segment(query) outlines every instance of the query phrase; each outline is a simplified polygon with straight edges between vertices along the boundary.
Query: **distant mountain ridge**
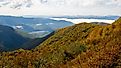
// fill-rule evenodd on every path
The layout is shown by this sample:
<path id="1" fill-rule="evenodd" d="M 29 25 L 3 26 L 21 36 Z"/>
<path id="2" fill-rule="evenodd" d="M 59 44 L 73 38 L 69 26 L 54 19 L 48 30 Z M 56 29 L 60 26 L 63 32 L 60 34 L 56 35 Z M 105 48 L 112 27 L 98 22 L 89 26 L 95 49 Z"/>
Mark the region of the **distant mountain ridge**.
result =
<path id="1" fill-rule="evenodd" d="M 61 17 L 57 16 L 53 17 L 54 18 L 61 18 L 74 19 L 98 19 L 111 20 L 115 20 L 119 18 L 121 16 L 113 16 L 109 15 L 105 16 L 97 16 L 91 15 L 85 16 L 81 15 L 83 16 L 80 15 L 76 15 L 78 16 L 59 16 Z"/>
<path id="2" fill-rule="evenodd" d="M 0 24 L 2 25 L 6 25 L 12 27 L 16 30 L 19 31 L 20 34 L 20 32 L 29 34 L 30 33 L 35 33 L 38 35 L 41 34 L 39 35 L 44 34 L 45 34 L 45 35 L 50 33 L 55 30 L 59 28 L 61 28 L 72 25 L 74 24 L 72 22 L 64 21 L 65 20 L 61 21 L 63 20 L 60 21 L 54 20 L 47 18 L 30 18 L 22 17 L 8 16 L 0 16 Z M 37 33 L 39 31 L 43 32 L 45 33 Z M 37 38 L 36 36 L 35 38 Z"/>
<path id="3" fill-rule="evenodd" d="M 5 25 L 11 26 L 20 25 L 24 25 L 25 24 L 30 26 L 34 26 L 38 24 L 42 24 L 40 25 L 38 26 L 42 26 L 41 25 L 51 27 L 48 29 L 52 28 L 50 29 L 58 29 L 56 28 L 61 27 L 61 29 L 64 25 L 65 23 L 65 26 L 69 24 L 73 24 L 71 22 L 63 21 L 52 20 L 52 19 L 40 17 L 41 18 L 29 18 L 23 17 L 9 16 L 0 16 L 0 24 Z M 52 27 L 52 24 L 56 25 Z M 32 25 L 29 25 L 30 24 Z M 60 25 L 57 25 L 58 24 Z"/>

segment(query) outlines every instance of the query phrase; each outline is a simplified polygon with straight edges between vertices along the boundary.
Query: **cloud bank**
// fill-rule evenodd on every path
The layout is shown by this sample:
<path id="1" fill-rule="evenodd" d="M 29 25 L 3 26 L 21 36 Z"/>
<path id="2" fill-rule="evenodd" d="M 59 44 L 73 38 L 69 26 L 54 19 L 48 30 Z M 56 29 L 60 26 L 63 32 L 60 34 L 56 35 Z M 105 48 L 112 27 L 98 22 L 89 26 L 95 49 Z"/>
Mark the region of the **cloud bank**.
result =
<path id="1" fill-rule="evenodd" d="M 0 14 L 3 15 L 48 15 L 46 16 L 53 15 L 55 16 L 60 15 L 121 15 L 121 0 L 0 0 Z"/>

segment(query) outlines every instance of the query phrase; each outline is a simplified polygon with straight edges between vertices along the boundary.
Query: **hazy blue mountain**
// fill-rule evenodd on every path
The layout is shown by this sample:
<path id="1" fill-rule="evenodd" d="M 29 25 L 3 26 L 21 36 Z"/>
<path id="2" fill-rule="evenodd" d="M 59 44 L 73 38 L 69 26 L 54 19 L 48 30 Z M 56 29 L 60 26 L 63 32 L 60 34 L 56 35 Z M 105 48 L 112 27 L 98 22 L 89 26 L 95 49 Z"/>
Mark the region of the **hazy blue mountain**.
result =
<path id="1" fill-rule="evenodd" d="M 42 36 L 44 31 L 46 35 L 47 34 L 48 34 L 55 30 L 59 28 L 62 28 L 68 26 L 73 25 L 73 23 L 66 21 L 59 20 L 61 21 L 57 20 L 59 21 L 55 20 L 54 20 L 47 18 L 28 18 L 22 17 L 8 16 L 0 16 L 0 23 L 1 25 L 5 25 L 13 27 L 14 29 L 18 31 L 18 33 L 19 33 L 23 35 L 24 35 L 26 34 L 22 34 L 23 33 L 31 34 L 29 35 L 31 36 L 35 35 L 35 32 L 37 35 L 39 30 L 40 31 L 42 32 L 39 32 L 40 36 L 42 33 Z M 19 32 L 23 32 L 21 33 Z M 33 32 L 34 34 L 32 34 Z"/>
<path id="2" fill-rule="evenodd" d="M 95 16 L 91 15 L 87 16 L 82 16 L 79 15 L 75 16 L 58 16 L 60 17 L 57 16 L 53 18 L 62 18 L 75 19 L 98 19 L 111 20 L 115 20 L 119 18 L 121 16 Z"/>
<path id="3" fill-rule="evenodd" d="M 72 23 L 70 22 L 64 21 L 60 21 L 54 20 L 47 18 L 28 18 L 20 17 L 6 16 L 0 16 L 0 24 L 5 25 L 13 26 L 22 25 L 27 25 L 33 27 L 40 26 L 44 25 L 45 27 L 49 27 L 54 29 L 61 28 L 65 26 L 72 25 Z M 54 25 L 54 27 L 51 26 Z M 38 26 L 38 24 L 39 24 L 39 25 Z M 35 30 L 36 30 L 36 29 L 35 28 Z"/>

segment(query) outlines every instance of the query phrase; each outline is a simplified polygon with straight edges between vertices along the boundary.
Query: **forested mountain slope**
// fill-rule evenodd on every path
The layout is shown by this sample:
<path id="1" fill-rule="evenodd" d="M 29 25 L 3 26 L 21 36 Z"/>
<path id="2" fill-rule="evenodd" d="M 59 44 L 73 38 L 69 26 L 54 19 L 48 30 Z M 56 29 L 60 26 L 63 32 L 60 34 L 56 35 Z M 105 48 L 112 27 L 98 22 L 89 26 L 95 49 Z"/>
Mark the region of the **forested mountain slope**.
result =
<path id="1" fill-rule="evenodd" d="M 120 68 L 121 66 L 121 26 L 121 18 L 120 18 L 112 24 L 110 25 L 100 25 L 83 23 L 68 27 L 57 30 L 53 36 L 52 36 L 34 49 L 30 50 L 26 50 L 20 49 L 16 51 L 10 52 L 2 52 L 0 56 L 0 64 L 1 68 L 5 67 L 8 68 L 48 68 Z"/>

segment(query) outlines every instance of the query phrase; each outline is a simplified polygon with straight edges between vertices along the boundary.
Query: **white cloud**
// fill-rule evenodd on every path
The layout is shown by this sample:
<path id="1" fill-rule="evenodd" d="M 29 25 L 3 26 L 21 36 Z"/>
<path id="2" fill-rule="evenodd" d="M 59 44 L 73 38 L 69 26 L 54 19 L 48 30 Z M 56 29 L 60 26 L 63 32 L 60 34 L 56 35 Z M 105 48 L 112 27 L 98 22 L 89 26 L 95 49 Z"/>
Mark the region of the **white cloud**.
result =
<path id="1" fill-rule="evenodd" d="M 0 8 L 0 14 L 15 15 L 121 15 L 121 0 L 0 0 L 0 6 L 3 6 L 1 7 Z M 9 2 L 10 2 L 9 4 L 5 5 L 2 4 L 8 1 Z M 20 9 L 11 8 L 11 7 L 15 6 L 14 7 L 20 6 L 18 8 Z M 18 5 L 19 4 L 21 5 Z M 30 7 L 27 7 L 28 6 Z"/>

